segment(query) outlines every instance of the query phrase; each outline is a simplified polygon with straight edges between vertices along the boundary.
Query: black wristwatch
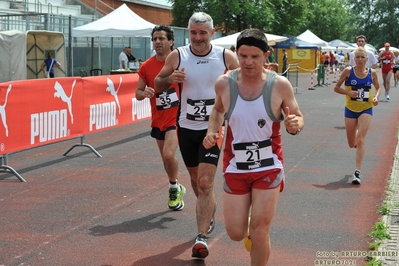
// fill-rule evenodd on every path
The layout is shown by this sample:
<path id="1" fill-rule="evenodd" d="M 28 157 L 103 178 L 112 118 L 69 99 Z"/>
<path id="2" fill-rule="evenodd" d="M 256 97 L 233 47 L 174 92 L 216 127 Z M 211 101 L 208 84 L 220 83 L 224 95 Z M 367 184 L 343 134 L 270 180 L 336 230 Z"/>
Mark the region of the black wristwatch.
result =
<path id="1" fill-rule="evenodd" d="M 288 134 L 289 133 L 291 135 L 298 135 L 296 134 L 300 133 L 301 129 L 299 127 L 295 133 L 293 133 L 289 132 L 287 128 L 286 130 Z"/>

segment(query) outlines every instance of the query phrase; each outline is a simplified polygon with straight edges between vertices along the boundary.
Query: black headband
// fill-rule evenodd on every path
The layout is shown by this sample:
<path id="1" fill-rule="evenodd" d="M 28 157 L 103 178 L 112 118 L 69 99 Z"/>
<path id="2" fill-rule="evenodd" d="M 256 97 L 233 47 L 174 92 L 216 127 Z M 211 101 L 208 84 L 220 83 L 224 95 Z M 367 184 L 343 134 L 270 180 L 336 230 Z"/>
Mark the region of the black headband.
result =
<path id="1" fill-rule="evenodd" d="M 237 41 L 236 49 L 238 50 L 241 45 L 244 45 L 255 46 L 262 50 L 263 52 L 267 52 L 269 49 L 269 48 L 268 44 L 264 41 L 257 39 L 253 37 L 244 37 Z"/>

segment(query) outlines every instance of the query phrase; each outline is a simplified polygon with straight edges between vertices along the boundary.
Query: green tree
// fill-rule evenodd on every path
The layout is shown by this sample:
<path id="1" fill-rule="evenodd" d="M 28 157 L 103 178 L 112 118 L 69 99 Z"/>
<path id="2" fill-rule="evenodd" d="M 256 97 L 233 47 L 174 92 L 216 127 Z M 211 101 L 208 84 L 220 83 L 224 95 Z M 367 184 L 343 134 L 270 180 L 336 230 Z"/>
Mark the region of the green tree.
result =
<path id="1" fill-rule="evenodd" d="M 269 19 L 270 27 L 270 32 L 274 34 L 282 34 L 286 33 L 295 36 L 299 35 L 308 23 L 307 18 L 310 11 L 307 4 L 308 0 L 298 0 L 294 1 L 286 0 L 276 0 L 274 1 L 270 1 L 272 4 L 272 10 L 264 15 Z"/>
<path id="2" fill-rule="evenodd" d="M 326 41 L 330 41 L 336 39 L 351 41 L 350 36 L 346 33 L 352 25 L 349 23 L 352 11 L 344 5 L 344 0 L 307 0 L 307 8 L 308 12 L 305 14 L 306 16 L 307 25 L 304 25 L 301 30 L 302 32 L 308 29 L 322 39 Z"/>
<path id="3" fill-rule="evenodd" d="M 399 0 L 346 0 L 346 2 L 355 15 L 352 21 L 352 27 L 350 30 L 353 36 L 364 34 L 367 38 L 367 42 L 377 47 L 382 47 L 385 42 L 389 42 L 393 46 L 399 46 L 399 30 L 398 26 L 399 22 Z"/>
<path id="4" fill-rule="evenodd" d="M 207 0 L 168 0 L 168 2 L 172 4 L 172 14 L 173 20 L 171 24 L 171 25 L 179 27 L 187 27 L 189 19 L 194 12 L 198 12 L 200 11 L 208 13 L 209 5 L 209 1 Z"/>
<path id="5" fill-rule="evenodd" d="M 353 15 L 354 11 L 350 8 L 352 4 L 347 1 L 357 2 L 359 0 L 297 0 L 295 1 L 287 0 L 184 0 L 168 0 L 172 4 L 173 26 L 187 27 L 188 20 L 192 13 L 198 11 L 202 11 L 211 15 L 214 21 L 214 25 L 216 29 L 226 35 L 251 27 L 258 28 L 271 33 L 280 35 L 285 33 L 296 36 L 308 29 L 313 32 L 321 38 L 327 41 L 337 39 L 352 41 L 355 36 L 354 25 L 360 25 L 356 22 L 360 16 Z M 377 0 L 380 1 L 399 1 L 399 0 Z"/>
<path id="6" fill-rule="evenodd" d="M 211 15 L 214 21 L 214 25 L 222 32 L 227 33 L 240 31 L 249 27 L 257 27 L 264 29 L 267 25 L 267 17 L 265 17 L 264 12 L 270 11 L 271 7 L 269 1 L 255 0 L 199 0 L 195 1 L 189 0 L 173 0 L 169 1 L 173 5 L 172 12 L 173 20 L 172 25 L 182 27 L 186 27 L 189 19 L 193 12 L 203 11 Z"/>

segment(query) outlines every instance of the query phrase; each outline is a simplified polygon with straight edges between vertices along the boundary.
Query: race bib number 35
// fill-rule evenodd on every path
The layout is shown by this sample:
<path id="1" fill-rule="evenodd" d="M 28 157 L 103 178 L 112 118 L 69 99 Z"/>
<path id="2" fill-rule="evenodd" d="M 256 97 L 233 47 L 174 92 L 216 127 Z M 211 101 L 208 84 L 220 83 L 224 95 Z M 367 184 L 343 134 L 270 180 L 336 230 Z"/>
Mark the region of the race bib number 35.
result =
<path id="1" fill-rule="evenodd" d="M 179 105 L 179 100 L 175 89 L 173 88 L 171 88 L 166 91 L 163 92 L 156 95 L 156 104 L 157 110 L 163 110 L 168 109 L 175 106 Z"/>

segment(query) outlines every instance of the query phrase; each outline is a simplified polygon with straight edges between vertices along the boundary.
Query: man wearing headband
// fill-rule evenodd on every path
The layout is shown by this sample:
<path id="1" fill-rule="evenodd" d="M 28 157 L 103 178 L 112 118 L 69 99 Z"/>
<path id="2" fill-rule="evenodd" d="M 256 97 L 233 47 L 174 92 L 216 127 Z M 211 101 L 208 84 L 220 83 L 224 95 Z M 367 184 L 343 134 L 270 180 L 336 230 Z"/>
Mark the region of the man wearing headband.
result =
<path id="1" fill-rule="evenodd" d="M 190 44 L 176 49 L 169 54 L 162 69 L 155 80 L 155 89 L 159 92 L 167 90 L 172 83 L 179 83 L 180 105 L 178 116 L 177 131 L 180 151 L 184 162 L 189 173 L 193 190 L 197 198 L 196 209 L 197 227 L 198 233 L 192 249 L 192 257 L 199 258 L 208 257 L 209 251 L 207 242 L 209 234 L 213 231 L 215 224 L 214 214 L 216 209 L 214 190 L 214 178 L 220 153 L 220 147 L 216 146 L 208 150 L 203 147 L 202 141 L 207 132 L 209 116 L 215 101 L 214 83 L 218 77 L 228 69 L 234 69 L 238 67 L 238 62 L 234 53 L 227 49 L 211 45 L 210 41 L 215 31 L 212 18 L 207 14 L 202 12 L 198 12 L 193 14 L 189 20 L 188 29 L 190 40 Z"/>
<path id="2" fill-rule="evenodd" d="M 304 126 L 304 121 L 290 83 L 286 78 L 278 75 L 274 72 L 263 68 L 268 48 L 266 36 L 260 29 L 245 29 L 238 37 L 236 46 L 240 68 L 220 76 L 215 82 L 216 101 L 210 116 L 207 134 L 203 141 L 204 147 L 208 149 L 214 146 L 220 137 L 218 131 L 225 119 L 227 120 L 226 141 L 223 155 L 224 193 L 223 205 L 225 226 L 229 237 L 236 242 L 244 239 L 245 248 L 250 252 L 251 265 L 266 265 L 269 258 L 271 248 L 269 235 L 272 219 L 276 211 L 279 194 L 284 189 L 284 179 L 282 141 L 280 129 L 280 124 L 283 120 L 287 134 L 296 135 L 300 133 Z"/>

